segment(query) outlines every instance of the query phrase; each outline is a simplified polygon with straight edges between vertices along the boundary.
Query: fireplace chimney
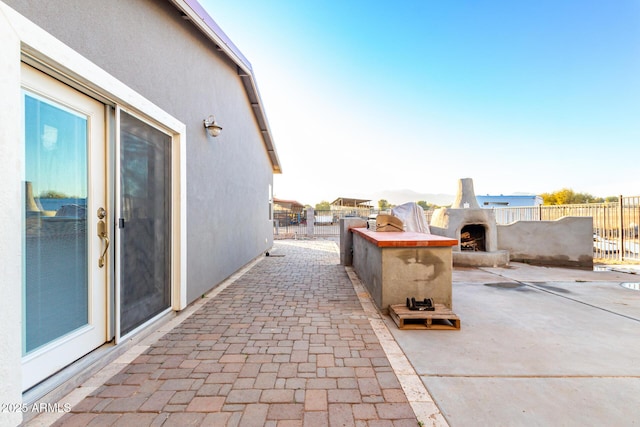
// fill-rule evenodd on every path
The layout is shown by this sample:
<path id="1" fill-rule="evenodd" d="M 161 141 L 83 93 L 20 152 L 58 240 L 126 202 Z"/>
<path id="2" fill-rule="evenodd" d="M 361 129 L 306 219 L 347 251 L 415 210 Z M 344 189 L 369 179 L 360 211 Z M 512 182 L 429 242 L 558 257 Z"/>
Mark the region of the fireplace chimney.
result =
<path id="1" fill-rule="evenodd" d="M 473 181 L 471 178 L 463 178 L 458 180 L 458 191 L 455 200 L 451 206 L 451 208 L 456 209 L 464 209 L 468 208 L 473 209 L 480 209 L 474 190 Z"/>

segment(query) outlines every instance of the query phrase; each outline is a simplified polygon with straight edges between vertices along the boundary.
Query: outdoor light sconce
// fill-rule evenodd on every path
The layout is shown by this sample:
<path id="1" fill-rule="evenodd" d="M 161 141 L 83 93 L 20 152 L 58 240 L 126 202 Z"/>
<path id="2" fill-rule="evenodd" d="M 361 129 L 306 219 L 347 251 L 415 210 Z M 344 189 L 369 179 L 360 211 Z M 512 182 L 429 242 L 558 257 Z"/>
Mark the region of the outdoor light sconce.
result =
<path id="1" fill-rule="evenodd" d="M 204 121 L 204 126 L 211 137 L 217 137 L 220 133 L 222 129 L 223 128 L 216 123 L 213 115 L 211 115 L 206 119 Z"/>

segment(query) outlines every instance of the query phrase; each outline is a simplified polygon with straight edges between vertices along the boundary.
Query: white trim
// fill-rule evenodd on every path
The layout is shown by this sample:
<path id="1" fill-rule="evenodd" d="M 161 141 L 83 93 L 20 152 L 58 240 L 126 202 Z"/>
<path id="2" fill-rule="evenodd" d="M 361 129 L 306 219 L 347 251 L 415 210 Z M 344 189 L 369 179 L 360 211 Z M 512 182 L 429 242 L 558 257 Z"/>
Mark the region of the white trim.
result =
<path id="1" fill-rule="evenodd" d="M 188 303 L 186 282 L 187 274 L 187 246 L 186 242 L 187 234 L 187 189 L 186 166 L 186 139 L 184 133 L 174 134 L 172 144 L 179 146 L 172 151 L 172 181 L 174 184 L 172 187 L 172 231 L 173 229 L 172 239 L 179 240 L 181 244 L 177 246 L 172 243 L 172 262 L 173 266 L 172 273 L 172 308 L 178 312 L 186 308 Z M 174 185 L 177 181 L 178 185 Z"/>
<path id="2" fill-rule="evenodd" d="M 120 256 L 119 243 L 122 238 L 117 218 L 114 226 L 114 235 L 116 243 L 113 249 L 113 254 L 115 267 L 114 272 L 114 289 L 113 287 L 114 297 L 113 315 L 114 323 L 114 342 L 116 345 L 120 343 L 121 337 L 120 333 L 121 329 L 120 315 L 121 293 L 121 282 L 120 280 L 122 272 L 121 263 L 119 260 Z M 114 207 L 115 217 L 119 218 L 122 211 L 123 211 L 120 185 L 121 179 L 121 167 L 120 163 L 121 155 L 120 108 L 117 104 L 114 110 L 114 159 L 114 179 L 115 187 L 113 192 L 114 198 Z"/>
<path id="3" fill-rule="evenodd" d="M 119 172 L 117 168 L 117 159 L 116 144 L 111 145 L 109 142 L 114 141 L 117 136 L 117 127 L 115 112 L 115 108 L 105 104 L 104 111 L 105 115 L 106 157 L 107 203 L 112 212 L 118 212 L 117 207 L 113 183 L 119 182 Z M 120 263 L 112 262 L 113 268 L 107 280 L 107 342 L 115 338 L 116 324 L 115 311 L 116 313 L 116 277 Z M 116 251 L 115 246 L 117 229 L 115 226 L 115 221 L 111 220 L 108 223 L 108 231 L 110 236 L 112 236 L 112 243 L 109 248 L 108 256 L 110 260 L 115 260 Z"/>
<path id="4" fill-rule="evenodd" d="M 178 9 L 182 11 L 191 22 L 211 40 L 216 44 L 219 50 L 223 52 L 241 69 L 248 74 L 252 73 L 252 68 L 249 62 L 239 50 L 228 38 L 221 28 L 213 28 L 211 24 L 217 27 L 217 25 L 204 9 L 201 5 L 197 4 L 196 7 L 200 6 L 205 16 L 200 16 L 187 1 L 181 0 L 171 0 Z M 210 22 L 205 21 L 210 20 Z"/>
<path id="5" fill-rule="evenodd" d="M 22 373 L 21 367 L 22 347 L 22 254 L 16 245 L 20 243 L 22 238 L 22 195 L 24 191 L 24 146 L 20 143 L 23 134 L 21 114 L 20 57 L 20 41 L 4 11 L 0 2 L 0 68 L 2 76 L 0 82 L 0 149 L 0 197 L 3 207 L 0 211 L 0 272 L 3 283 L 0 304 L 0 351 L 0 394 L 4 402 L 21 403 L 22 387 Z M 22 414 L 18 411 L 11 412 L 0 412 L 0 425 L 18 425 L 22 420 Z"/>
<path id="6" fill-rule="evenodd" d="M 95 326 L 88 324 L 70 332 L 65 335 L 34 350 L 23 357 L 21 362 L 26 363 L 42 358 L 47 359 L 52 359 L 50 354 L 51 350 L 60 348 L 76 338 L 80 337 L 88 332 L 95 330 Z M 62 363 L 56 368 L 59 369 L 65 365 L 64 361 L 59 363 Z"/>

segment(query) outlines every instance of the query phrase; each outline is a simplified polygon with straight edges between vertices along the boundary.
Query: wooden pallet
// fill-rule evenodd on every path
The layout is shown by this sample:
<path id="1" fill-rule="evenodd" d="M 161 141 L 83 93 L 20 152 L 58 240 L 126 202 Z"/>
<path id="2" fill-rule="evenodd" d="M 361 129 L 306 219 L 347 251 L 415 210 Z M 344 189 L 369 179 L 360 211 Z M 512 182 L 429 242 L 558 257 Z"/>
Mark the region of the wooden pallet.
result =
<path id="1" fill-rule="evenodd" d="M 460 329 L 460 320 L 458 316 L 442 304 L 434 304 L 436 310 L 432 311 L 414 311 L 410 310 L 403 304 L 389 305 L 389 313 L 399 329 L 445 329 L 456 330 Z"/>

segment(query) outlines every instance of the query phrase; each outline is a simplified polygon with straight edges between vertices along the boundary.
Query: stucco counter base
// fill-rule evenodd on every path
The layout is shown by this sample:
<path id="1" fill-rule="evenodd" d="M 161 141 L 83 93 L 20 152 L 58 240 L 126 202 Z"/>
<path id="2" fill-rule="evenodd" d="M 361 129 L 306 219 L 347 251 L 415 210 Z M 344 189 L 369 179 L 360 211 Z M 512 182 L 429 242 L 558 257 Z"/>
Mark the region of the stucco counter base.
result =
<path id="1" fill-rule="evenodd" d="M 436 304 L 441 304 L 452 310 L 452 247 L 458 244 L 457 240 L 441 236 L 411 232 L 377 232 L 361 228 L 355 228 L 351 230 L 353 234 L 353 267 L 380 310 L 387 314 L 389 305 L 398 304 L 406 304 L 406 299 L 413 297 L 419 300 L 431 297 Z"/>

